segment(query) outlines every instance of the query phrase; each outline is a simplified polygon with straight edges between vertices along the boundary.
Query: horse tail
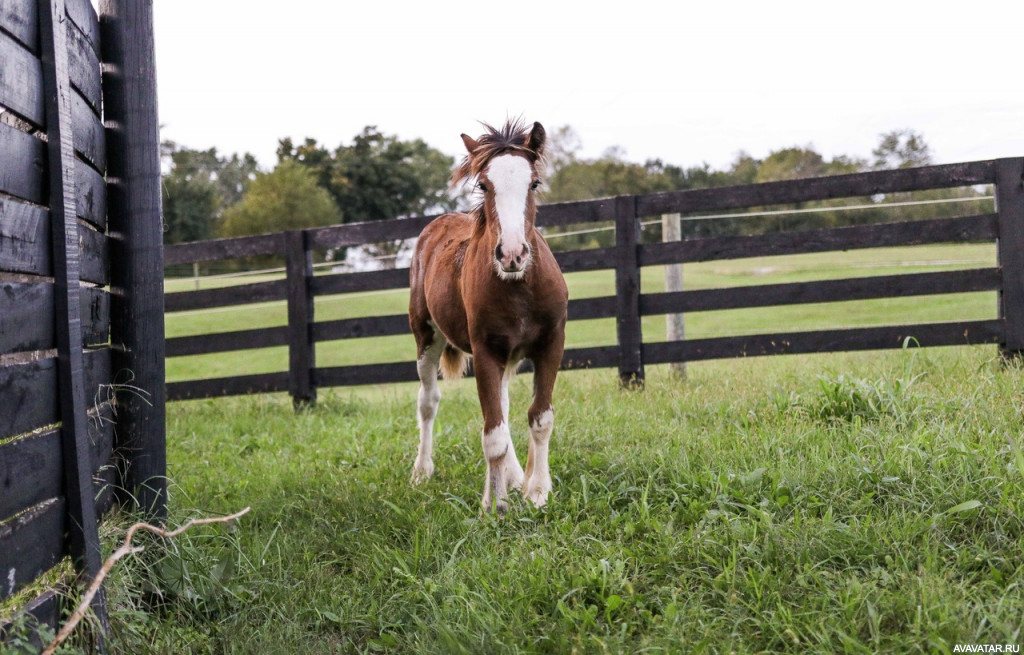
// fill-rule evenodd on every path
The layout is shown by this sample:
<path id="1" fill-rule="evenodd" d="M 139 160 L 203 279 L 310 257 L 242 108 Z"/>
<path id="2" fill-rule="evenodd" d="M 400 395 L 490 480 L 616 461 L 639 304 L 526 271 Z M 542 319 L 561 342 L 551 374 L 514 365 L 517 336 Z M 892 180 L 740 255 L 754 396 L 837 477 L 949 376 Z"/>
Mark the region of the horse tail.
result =
<path id="1" fill-rule="evenodd" d="M 451 345 L 447 342 L 441 354 L 440 365 L 442 376 L 445 380 L 452 380 L 460 378 L 467 372 L 470 358 L 468 354 Z"/>

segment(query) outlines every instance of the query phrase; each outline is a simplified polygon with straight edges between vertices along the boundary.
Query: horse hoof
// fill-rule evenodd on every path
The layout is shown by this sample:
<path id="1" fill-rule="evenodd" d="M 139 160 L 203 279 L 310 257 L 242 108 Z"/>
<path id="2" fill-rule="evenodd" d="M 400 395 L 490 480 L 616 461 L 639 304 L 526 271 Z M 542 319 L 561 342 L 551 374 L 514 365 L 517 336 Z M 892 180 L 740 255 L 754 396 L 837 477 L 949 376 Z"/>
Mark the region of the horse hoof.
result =
<path id="1" fill-rule="evenodd" d="M 507 484 L 509 488 L 515 489 L 520 491 L 523 489 L 524 481 L 524 476 L 521 472 L 519 476 L 511 475 L 507 480 Z"/>
<path id="2" fill-rule="evenodd" d="M 411 483 L 417 485 L 427 481 L 433 475 L 434 469 L 433 463 L 430 461 L 420 463 L 418 460 L 414 467 L 411 476 Z"/>
<path id="3" fill-rule="evenodd" d="M 550 486 L 546 488 L 542 485 L 533 485 L 529 482 L 525 482 L 523 488 L 523 496 L 534 505 L 538 509 L 546 505 L 550 490 Z"/>

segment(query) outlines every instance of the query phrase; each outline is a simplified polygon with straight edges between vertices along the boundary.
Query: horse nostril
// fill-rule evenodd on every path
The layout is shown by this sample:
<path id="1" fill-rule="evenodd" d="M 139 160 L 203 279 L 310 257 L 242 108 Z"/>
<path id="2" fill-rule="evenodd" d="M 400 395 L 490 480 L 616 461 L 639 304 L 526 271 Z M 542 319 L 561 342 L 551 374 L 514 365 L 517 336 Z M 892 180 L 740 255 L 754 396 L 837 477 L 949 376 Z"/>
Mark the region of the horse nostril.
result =
<path id="1" fill-rule="evenodd" d="M 501 244 L 499 243 L 495 248 L 494 255 L 496 260 L 500 261 L 503 257 L 503 253 L 501 248 Z"/>

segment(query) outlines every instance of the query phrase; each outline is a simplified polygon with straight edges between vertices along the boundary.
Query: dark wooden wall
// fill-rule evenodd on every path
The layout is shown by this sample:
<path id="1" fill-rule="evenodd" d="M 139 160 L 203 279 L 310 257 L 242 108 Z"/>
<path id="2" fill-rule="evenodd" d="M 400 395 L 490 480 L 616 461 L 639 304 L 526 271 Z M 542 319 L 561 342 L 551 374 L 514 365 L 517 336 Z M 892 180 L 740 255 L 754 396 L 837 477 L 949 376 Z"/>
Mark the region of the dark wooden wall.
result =
<path id="1" fill-rule="evenodd" d="M 7 598 L 70 555 L 79 576 L 67 584 L 87 583 L 101 567 L 98 518 L 117 501 L 115 489 L 135 490 L 135 483 L 121 474 L 143 459 L 140 453 L 125 453 L 124 444 L 132 440 L 140 414 L 116 393 L 124 366 L 144 375 L 144 364 L 135 355 L 125 358 L 126 335 L 138 329 L 139 316 L 118 315 L 117 307 L 138 293 L 153 294 L 142 281 L 125 281 L 122 269 L 138 256 L 149 258 L 159 308 L 148 319 L 158 325 L 159 376 L 146 378 L 161 428 L 150 439 L 148 456 L 163 461 L 163 404 L 162 261 L 158 153 L 155 128 L 155 85 L 148 96 L 133 89 L 111 88 L 110 77 L 124 78 L 122 64 L 103 44 L 131 31 L 134 52 L 152 40 L 152 24 L 126 24 L 122 8 L 106 5 L 103 22 L 88 0 L 0 0 L 0 353 L 0 570 L 4 571 L 0 599 Z M 124 150 L 151 148 L 156 194 L 149 193 L 150 213 L 122 210 L 121 196 L 136 183 L 125 180 Z M 149 110 L 144 98 L 152 98 L 153 143 L 141 142 L 117 110 L 129 96 L 142 121 Z M 28 604 L 25 611 L 54 627 L 60 614 L 59 597 L 51 590 Z M 155 231 L 155 252 L 125 238 L 126 222 Z M 105 599 L 101 592 L 92 603 L 102 626 L 106 625 Z M 159 517 L 163 505 L 146 505 Z M 150 3 L 134 2 L 136 12 Z M 120 182 L 107 186 L 107 175 Z"/>
<path id="2" fill-rule="evenodd" d="M 1024 159 L 1007 159 L 732 187 L 620 197 L 541 206 L 538 217 L 540 226 L 563 226 L 613 221 L 617 233 L 614 247 L 555 253 L 564 272 L 612 269 L 615 273 L 614 296 L 570 300 L 569 320 L 616 318 L 617 345 L 567 350 L 562 368 L 616 367 L 624 384 L 643 384 L 644 365 L 760 355 L 900 348 L 909 336 L 924 346 L 997 343 L 1010 352 L 1024 348 L 1024 292 L 1022 167 Z M 167 389 L 170 400 L 266 392 L 291 392 L 298 403 L 312 399 L 317 387 L 415 381 L 415 362 L 329 367 L 316 367 L 315 344 L 324 341 L 405 334 L 409 331 L 406 314 L 316 322 L 310 309 L 316 296 L 406 287 L 408 269 L 311 276 L 309 261 L 312 251 L 415 237 L 433 216 L 167 246 L 167 265 L 266 255 L 286 257 L 287 279 L 213 289 L 166 294 L 166 310 L 170 312 L 288 300 L 288 326 L 167 339 L 168 357 L 282 346 L 290 346 L 290 371 L 169 383 Z M 952 187 L 997 184 L 998 212 L 984 215 L 776 233 L 764 235 L 698 238 L 672 243 L 643 244 L 640 238 L 641 219 L 659 214 L 707 212 Z M 999 267 L 720 289 L 643 294 L 640 285 L 641 267 L 676 263 L 938 243 L 974 243 L 999 241 Z M 643 340 L 641 317 L 660 314 L 965 292 L 1001 291 L 1001 314 L 994 319 L 700 339 L 655 343 Z"/>

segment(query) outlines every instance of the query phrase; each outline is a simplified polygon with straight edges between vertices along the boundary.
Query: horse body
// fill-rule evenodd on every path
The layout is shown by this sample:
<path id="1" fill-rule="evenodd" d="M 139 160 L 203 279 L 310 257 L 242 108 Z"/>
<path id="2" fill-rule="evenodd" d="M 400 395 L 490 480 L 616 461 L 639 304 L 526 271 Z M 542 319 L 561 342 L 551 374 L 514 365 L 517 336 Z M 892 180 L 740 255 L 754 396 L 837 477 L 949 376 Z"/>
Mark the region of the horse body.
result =
<path id="1" fill-rule="evenodd" d="M 440 369 L 447 377 L 457 377 L 464 371 L 467 354 L 472 355 L 483 419 L 482 443 L 487 466 L 483 498 L 484 511 L 491 511 L 492 501 L 499 512 L 507 510 L 506 487 L 518 487 L 537 507 L 544 504 L 551 489 L 547 452 L 553 424 L 552 393 L 563 350 L 567 300 L 565 281 L 543 236 L 535 229 L 537 170 L 544 143 L 543 128 L 537 123 L 529 133 L 513 123 L 481 137 L 479 141 L 463 136 L 469 155 L 456 175 L 480 179 L 484 202 L 470 214 L 449 214 L 434 220 L 421 234 L 410 267 L 410 323 L 418 348 L 420 448 L 412 474 L 416 483 L 432 475 L 432 430 L 440 395 L 436 377 Z M 517 460 L 509 429 L 508 382 L 523 358 L 534 364 L 534 398 L 528 413 L 531 438 L 525 472 Z"/>

